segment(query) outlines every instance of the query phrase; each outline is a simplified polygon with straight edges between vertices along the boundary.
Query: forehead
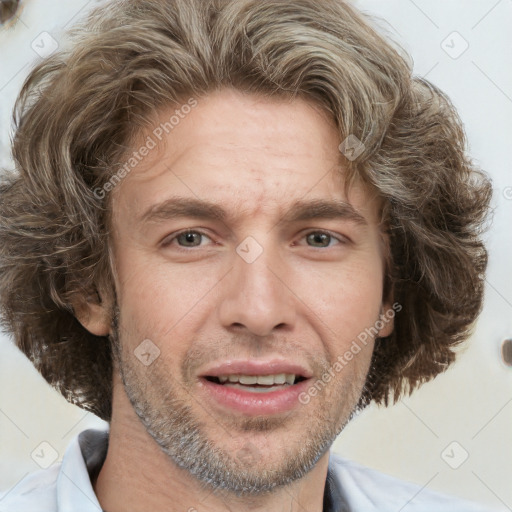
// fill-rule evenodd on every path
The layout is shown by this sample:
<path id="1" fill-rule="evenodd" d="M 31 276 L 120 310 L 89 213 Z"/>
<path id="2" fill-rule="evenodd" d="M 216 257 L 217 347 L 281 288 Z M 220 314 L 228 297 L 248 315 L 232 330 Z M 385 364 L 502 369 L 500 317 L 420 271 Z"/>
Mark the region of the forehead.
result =
<path id="1" fill-rule="evenodd" d="M 240 215 L 254 216 L 261 214 L 284 215 L 289 206 L 301 199 L 321 199 L 344 200 L 366 210 L 373 210 L 369 190 L 360 186 L 354 186 L 349 199 L 345 196 L 343 161 L 338 149 L 340 138 L 334 122 L 318 105 L 304 99 L 270 98 L 227 89 L 212 93 L 202 98 L 186 98 L 182 104 L 160 109 L 151 129 L 145 131 L 134 145 L 135 149 L 151 140 L 152 148 L 115 190 L 115 200 L 119 208 L 138 214 L 171 196 L 192 197 L 222 204 L 228 210 L 230 206 Z M 182 107 L 196 103 L 192 109 Z"/>

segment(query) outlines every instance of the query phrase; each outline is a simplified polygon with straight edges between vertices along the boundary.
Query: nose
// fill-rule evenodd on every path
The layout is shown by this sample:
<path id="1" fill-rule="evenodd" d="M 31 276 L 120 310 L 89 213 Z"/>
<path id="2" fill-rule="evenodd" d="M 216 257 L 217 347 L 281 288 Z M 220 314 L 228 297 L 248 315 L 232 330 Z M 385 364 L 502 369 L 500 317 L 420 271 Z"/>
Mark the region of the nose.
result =
<path id="1" fill-rule="evenodd" d="M 295 297 L 287 282 L 287 274 L 283 265 L 278 258 L 270 254 L 270 251 L 264 251 L 255 261 L 248 263 L 242 258 L 235 254 L 234 266 L 227 277 L 225 292 L 222 296 L 218 310 L 221 324 L 228 329 L 246 329 L 255 335 L 263 337 L 272 334 L 274 330 L 288 330 L 294 325 L 296 314 Z"/>

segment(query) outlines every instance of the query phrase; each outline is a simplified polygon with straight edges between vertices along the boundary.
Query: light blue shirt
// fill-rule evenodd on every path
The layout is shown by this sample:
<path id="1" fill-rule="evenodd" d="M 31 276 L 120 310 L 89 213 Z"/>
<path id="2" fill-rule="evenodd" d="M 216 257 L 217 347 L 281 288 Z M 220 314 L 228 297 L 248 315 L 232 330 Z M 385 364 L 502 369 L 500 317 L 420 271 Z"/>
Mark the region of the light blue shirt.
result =
<path id="1" fill-rule="evenodd" d="M 55 464 L 46 469 L 28 475 L 0 500 L 0 512 L 103 512 L 90 482 L 97 476 L 106 456 L 108 444 L 108 431 L 89 429 L 78 435 L 69 445 L 60 464 Z M 329 466 L 324 495 L 324 512 L 500 512 L 508 509 L 494 509 L 428 490 L 417 485 L 397 479 L 343 458 L 331 452 L 329 456 Z"/>

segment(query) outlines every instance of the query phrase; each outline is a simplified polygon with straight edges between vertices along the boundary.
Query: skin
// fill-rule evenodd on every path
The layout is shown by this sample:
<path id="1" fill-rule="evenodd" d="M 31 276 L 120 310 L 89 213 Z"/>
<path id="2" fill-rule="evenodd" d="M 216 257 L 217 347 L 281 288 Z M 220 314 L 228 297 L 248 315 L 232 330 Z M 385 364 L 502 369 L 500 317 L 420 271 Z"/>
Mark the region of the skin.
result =
<path id="1" fill-rule="evenodd" d="M 84 326 L 97 335 L 110 335 L 118 346 L 114 376 L 113 412 L 107 458 L 94 487 L 102 507 L 110 512 L 154 510 L 321 511 L 328 461 L 328 448 L 350 417 L 363 388 L 375 342 L 371 339 L 308 404 L 298 404 L 286 412 L 253 417 L 227 408 L 207 398 L 197 376 L 209 365 L 230 359 L 279 359 L 296 362 L 311 371 L 313 383 L 346 351 L 361 331 L 373 325 L 391 305 L 382 301 L 385 245 L 378 221 L 378 200 L 357 181 L 345 196 L 339 134 L 332 120 L 317 106 L 304 100 L 270 99 L 226 89 L 198 99 L 198 104 L 113 191 L 112 249 L 119 316 L 113 325 L 108 301 L 91 303 L 77 314 Z M 222 490 L 195 473 L 176 458 L 192 454 L 175 446 L 181 436 L 193 427 L 199 430 L 196 441 L 206 448 L 206 464 L 233 473 L 254 486 L 250 492 L 237 491 L 235 481 Z M 147 209 L 172 197 L 207 200 L 221 206 L 229 213 L 227 219 L 180 217 L 139 221 Z M 332 217 L 286 222 L 291 205 L 298 200 L 343 200 L 362 216 L 364 222 Z M 134 350 L 147 338 L 161 351 L 148 367 L 135 357 Z M 247 263 L 235 250 L 250 235 L 263 251 L 253 263 Z M 188 229 L 205 234 L 179 238 L 175 235 Z M 169 119 L 177 106 L 161 110 L 161 120 Z M 392 320 L 378 334 L 387 337 L 393 329 Z"/>

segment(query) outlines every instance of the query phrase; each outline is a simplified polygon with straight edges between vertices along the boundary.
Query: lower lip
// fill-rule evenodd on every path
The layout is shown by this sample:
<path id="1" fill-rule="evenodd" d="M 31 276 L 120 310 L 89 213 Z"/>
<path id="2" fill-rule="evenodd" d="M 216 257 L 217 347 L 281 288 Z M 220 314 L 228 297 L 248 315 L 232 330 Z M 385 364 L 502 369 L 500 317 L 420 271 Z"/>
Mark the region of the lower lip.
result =
<path id="1" fill-rule="evenodd" d="M 301 404 L 298 396 L 308 388 L 310 379 L 306 379 L 296 384 L 290 385 L 283 389 L 262 393 L 253 392 L 227 386 L 210 381 L 202 377 L 200 380 L 201 387 L 207 396 L 208 401 L 214 400 L 223 407 L 251 416 L 277 414 L 289 411 Z"/>

